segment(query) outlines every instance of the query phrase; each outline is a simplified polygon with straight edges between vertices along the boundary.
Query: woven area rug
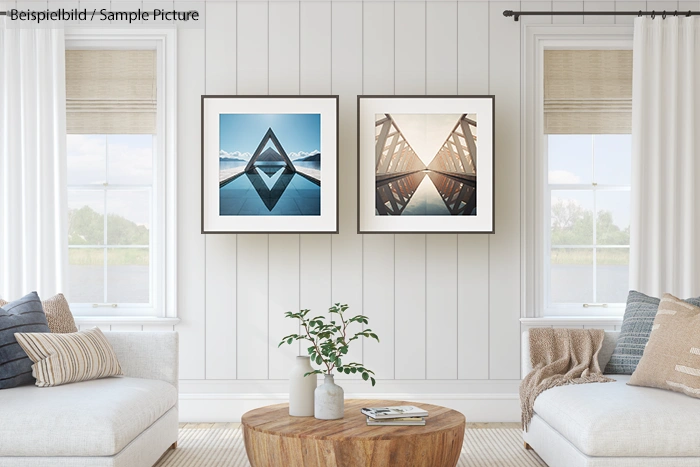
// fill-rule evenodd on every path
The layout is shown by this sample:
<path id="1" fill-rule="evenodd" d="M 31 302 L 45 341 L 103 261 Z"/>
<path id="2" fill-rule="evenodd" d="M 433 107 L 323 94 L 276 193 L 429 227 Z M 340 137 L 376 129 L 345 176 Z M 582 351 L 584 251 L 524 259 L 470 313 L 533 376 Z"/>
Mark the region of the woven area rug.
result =
<path id="1" fill-rule="evenodd" d="M 202 427 L 180 428 L 178 449 L 169 451 L 155 466 L 157 467 L 250 467 L 244 445 L 242 431 L 238 426 L 210 428 Z M 487 428 L 479 429 L 467 429 L 458 467 L 525 467 L 546 465 L 535 453 L 524 449 L 521 432 L 517 429 Z"/>

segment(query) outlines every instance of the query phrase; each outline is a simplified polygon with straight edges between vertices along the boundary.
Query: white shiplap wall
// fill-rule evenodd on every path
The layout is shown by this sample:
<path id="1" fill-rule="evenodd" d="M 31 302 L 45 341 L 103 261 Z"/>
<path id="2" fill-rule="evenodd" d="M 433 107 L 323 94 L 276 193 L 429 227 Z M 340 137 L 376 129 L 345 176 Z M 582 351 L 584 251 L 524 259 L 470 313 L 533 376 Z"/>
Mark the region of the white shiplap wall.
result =
<path id="1" fill-rule="evenodd" d="M 497 1 L 365 1 L 229 1 L 175 2 L 176 7 L 194 7 L 205 12 L 206 27 L 178 31 L 179 257 L 179 305 L 181 344 L 181 417 L 187 421 L 236 420 L 246 409 L 285 399 L 287 373 L 297 348 L 277 348 L 278 338 L 296 329 L 295 323 L 283 318 L 284 311 L 309 308 L 322 313 L 335 301 L 350 303 L 352 312 L 367 314 L 382 343 L 366 342 L 352 350 L 352 356 L 376 371 L 379 381 L 375 389 L 358 380 L 342 381 L 347 394 L 419 399 L 462 409 L 472 421 L 518 420 L 517 391 L 520 355 L 521 219 L 520 187 L 521 183 L 521 25 L 529 22 L 552 23 L 551 16 L 523 18 L 519 24 L 502 16 L 503 10 L 636 10 L 646 7 L 673 9 L 697 8 L 700 2 L 679 2 L 609 1 Z M 340 235 L 200 235 L 200 156 L 199 107 L 201 94 L 340 94 Z M 360 94 L 496 94 L 496 235 L 356 235 L 356 96 Z M 626 17 L 586 18 L 586 23 L 631 21 Z M 555 18 L 555 22 L 584 22 L 581 16 Z"/>

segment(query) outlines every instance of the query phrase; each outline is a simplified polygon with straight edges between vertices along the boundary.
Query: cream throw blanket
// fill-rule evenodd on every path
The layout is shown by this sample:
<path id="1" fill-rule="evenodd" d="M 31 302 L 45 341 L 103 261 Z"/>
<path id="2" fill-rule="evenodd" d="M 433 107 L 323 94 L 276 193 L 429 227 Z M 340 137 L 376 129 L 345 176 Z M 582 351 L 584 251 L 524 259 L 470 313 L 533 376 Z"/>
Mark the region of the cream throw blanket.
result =
<path id="1" fill-rule="evenodd" d="M 533 370 L 525 376 L 520 386 L 521 417 L 523 430 L 526 431 L 533 415 L 533 409 L 536 398 L 545 390 L 562 385 L 598 382 L 610 382 L 615 380 L 603 376 L 598 361 L 598 356 L 604 337 L 604 330 L 596 329 L 569 329 L 535 328 L 529 330 L 530 352 L 530 358 Z"/>

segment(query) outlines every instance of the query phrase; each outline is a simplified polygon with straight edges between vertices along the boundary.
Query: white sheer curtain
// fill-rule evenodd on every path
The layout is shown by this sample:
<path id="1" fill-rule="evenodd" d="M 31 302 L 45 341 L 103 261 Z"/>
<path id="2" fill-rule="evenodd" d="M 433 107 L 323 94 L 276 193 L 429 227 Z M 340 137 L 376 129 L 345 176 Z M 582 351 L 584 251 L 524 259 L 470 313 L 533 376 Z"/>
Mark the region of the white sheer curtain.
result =
<path id="1" fill-rule="evenodd" d="M 10 301 L 34 290 L 47 297 L 64 290 L 67 249 L 67 211 L 65 120 L 65 43 L 63 29 L 37 29 L 5 27 L 4 18 L 0 23 L 0 296 Z"/>
<path id="2" fill-rule="evenodd" d="M 667 291 L 684 298 L 700 295 L 700 18 L 695 17 L 635 18 L 633 61 L 633 119 L 632 123 L 633 145 L 630 287 L 657 296 Z"/>

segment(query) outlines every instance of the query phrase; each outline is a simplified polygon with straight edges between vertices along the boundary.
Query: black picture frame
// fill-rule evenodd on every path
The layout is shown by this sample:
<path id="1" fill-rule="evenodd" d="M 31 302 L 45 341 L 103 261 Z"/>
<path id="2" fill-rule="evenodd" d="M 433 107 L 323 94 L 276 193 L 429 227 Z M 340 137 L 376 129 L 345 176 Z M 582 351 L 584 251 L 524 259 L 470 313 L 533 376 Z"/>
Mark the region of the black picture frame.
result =
<path id="1" fill-rule="evenodd" d="M 417 234 L 495 234 L 495 220 L 496 176 L 495 171 L 496 138 L 495 95 L 357 95 L 357 102 L 357 228 L 357 234 L 400 234 L 404 233 Z M 370 209 L 363 205 L 362 199 L 363 191 L 362 169 L 363 155 L 363 143 L 362 108 L 363 102 L 377 99 L 388 100 L 414 100 L 418 101 L 435 100 L 443 100 L 486 99 L 490 100 L 490 116 L 489 120 L 491 124 L 490 138 L 490 145 L 491 153 L 489 158 L 491 166 L 489 181 L 491 186 L 487 192 L 490 196 L 491 206 L 489 228 L 480 230 L 460 229 L 439 230 L 423 229 L 409 229 L 379 230 L 367 228 L 363 228 L 363 208 Z M 434 219 L 434 216 L 423 216 L 427 219 Z M 374 133 L 370 136 L 375 140 L 376 136 Z M 376 183 L 375 179 L 370 183 Z M 456 216 L 443 216 L 447 217 L 458 217 Z"/>
<path id="2" fill-rule="evenodd" d="M 272 234 L 337 234 L 339 230 L 339 103 L 339 95 L 201 95 L 201 144 L 200 148 L 201 164 L 200 184 L 201 202 L 200 208 L 201 216 L 201 234 L 244 234 L 249 233 Z M 207 193 L 208 186 L 206 182 L 207 168 L 205 149 L 205 141 L 207 137 L 206 116 L 207 103 L 215 99 L 236 102 L 260 100 L 268 102 L 275 100 L 284 102 L 292 99 L 300 101 L 307 100 L 329 100 L 333 101 L 332 115 L 335 127 L 331 130 L 335 141 L 332 147 L 335 154 L 328 156 L 320 155 L 325 160 L 332 160 L 334 167 L 333 174 L 328 176 L 321 172 L 321 176 L 324 181 L 331 181 L 334 186 L 332 190 L 333 201 L 331 201 L 333 208 L 332 222 L 323 221 L 330 224 L 330 228 L 316 229 L 284 229 L 253 229 L 249 228 L 231 229 L 214 229 L 207 225 L 206 204 L 209 200 Z M 268 216 L 277 218 L 282 223 L 290 220 L 290 216 Z M 308 175 L 298 173 L 308 179 Z M 294 216 L 300 218 L 313 216 Z M 278 139 L 273 136 L 273 141 Z M 318 112 L 323 114 L 322 109 Z M 257 113 L 248 111 L 247 113 Z"/>

